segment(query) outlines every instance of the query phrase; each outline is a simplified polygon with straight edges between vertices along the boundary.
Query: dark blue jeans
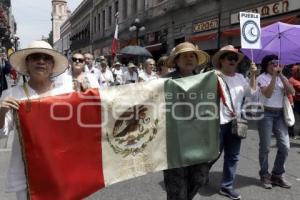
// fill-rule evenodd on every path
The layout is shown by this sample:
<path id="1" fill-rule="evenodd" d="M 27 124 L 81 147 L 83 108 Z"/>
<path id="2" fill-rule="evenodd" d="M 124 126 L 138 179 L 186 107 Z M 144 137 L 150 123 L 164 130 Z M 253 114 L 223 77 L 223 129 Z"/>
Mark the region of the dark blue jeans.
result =
<path id="1" fill-rule="evenodd" d="M 221 154 L 224 151 L 223 175 L 221 185 L 222 188 L 228 189 L 232 189 L 233 187 L 233 183 L 235 178 L 237 166 L 239 159 L 240 150 L 241 146 L 241 139 L 233 135 L 231 130 L 232 126 L 231 122 L 220 126 L 220 150 Z"/>

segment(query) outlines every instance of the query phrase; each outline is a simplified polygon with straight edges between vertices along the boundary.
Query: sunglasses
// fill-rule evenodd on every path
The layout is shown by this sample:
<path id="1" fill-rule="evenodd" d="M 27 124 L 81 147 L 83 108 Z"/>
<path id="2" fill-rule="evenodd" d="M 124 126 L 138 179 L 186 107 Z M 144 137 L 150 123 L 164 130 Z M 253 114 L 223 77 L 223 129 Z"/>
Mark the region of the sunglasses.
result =
<path id="1" fill-rule="evenodd" d="M 36 54 L 32 54 L 28 56 L 28 59 L 36 61 L 41 60 L 48 61 L 52 61 L 53 59 L 53 57 L 49 55 L 41 53 L 34 53 Z"/>
<path id="2" fill-rule="evenodd" d="M 227 54 L 225 58 L 229 61 L 233 61 L 237 62 L 239 59 L 237 55 L 235 54 L 228 54 L 228 56 Z"/>
<path id="3" fill-rule="evenodd" d="M 279 64 L 279 60 L 272 60 L 267 63 L 273 65 L 278 65 Z"/>
<path id="4" fill-rule="evenodd" d="M 73 62 L 77 62 L 78 60 L 79 63 L 83 63 L 84 61 L 85 60 L 81 58 L 77 58 L 73 57 L 72 60 Z"/>

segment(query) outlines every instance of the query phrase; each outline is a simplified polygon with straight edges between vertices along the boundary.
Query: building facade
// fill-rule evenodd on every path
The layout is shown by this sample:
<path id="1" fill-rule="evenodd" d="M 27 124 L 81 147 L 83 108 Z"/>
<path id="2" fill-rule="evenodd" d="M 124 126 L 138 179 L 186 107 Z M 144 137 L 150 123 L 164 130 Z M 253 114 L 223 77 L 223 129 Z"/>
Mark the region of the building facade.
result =
<path id="1" fill-rule="evenodd" d="M 300 0 L 251 0 L 246 1 L 228 0 L 123 0 L 84 0 L 80 6 L 74 12 L 70 21 L 72 34 L 71 41 L 72 42 L 71 49 L 73 51 L 86 49 L 93 52 L 96 56 L 101 55 L 109 56 L 111 53 L 111 45 L 115 27 L 115 16 L 118 12 L 119 30 L 119 49 L 129 45 L 137 44 L 137 40 L 150 51 L 156 59 L 161 55 L 169 52 L 177 44 L 184 41 L 190 41 L 212 54 L 216 52 L 222 45 L 232 44 L 238 47 L 240 46 L 240 34 L 238 12 L 245 11 L 257 12 L 261 14 L 262 18 L 261 25 L 265 26 L 274 22 L 279 21 L 294 24 L 299 24 L 300 8 Z M 139 18 L 141 23 L 146 29 L 140 32 L 137 39 L 136 33 L 128 30 L 136 18 Z"/>
<path id="2" fill-rule="evenodd" d="M 16 35 L 17 28 L 17 24 L 14 17 L 12 13 L 11 2 L 10 0 L 1 0 L 0 3 L 0 47 L 5 49 L 6 51 L 11 53 L 13 51 L 18 48 L 19 44 L 19 39 Z"/>
<path id="3" fill-rule="evenodd" d="M 70 21 L 71 26 L 70 49 L 73 53 L 75 51 L 80 52 L 92 52 L 91 33 L 91 14 L 93 10 L 93 0 L 83 0 L 81 3 L 75 10 L 71 15 L 69 19 Z"/>
<path id="4" fill-rule="evenodd" d="M 52 23 L 53 39 L 53 43 L 56 43 L 60 38 L 60 28 L 61 26 L 68 17 L 67 1 L 65 0 L 52 0 Z"/>

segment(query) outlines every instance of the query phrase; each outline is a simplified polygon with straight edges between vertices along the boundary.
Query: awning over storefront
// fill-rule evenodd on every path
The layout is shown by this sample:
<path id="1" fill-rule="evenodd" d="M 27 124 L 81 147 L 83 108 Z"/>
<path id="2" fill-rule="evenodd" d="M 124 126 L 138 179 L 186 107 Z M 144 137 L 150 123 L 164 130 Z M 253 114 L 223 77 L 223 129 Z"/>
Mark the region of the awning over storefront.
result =
<path id="1" fill-rule="evenodd" d="M 291 16 L 289 17 L 268 21 L 264 21 L 263 19 L 262 23 L 262 27 L 267 26 L 273 23 L 277 22 L 281 22 L 291 24 L 297 24 L 299 22 L 299 18 L 296 16 Z M 240 28 L 232 28 L 234 29 L 230 29 L 222 31 L 222 37 L 236 37 L 240 36 Z"/>
<path id="2" fill-rule="evenodd" d="M 145 46 L 146 49 L 151 52 L 160 51 L 162 48 L 162 43 L 158 43 L 156 44 Z"/>
<path id="3" fill-rule="evenodd" d="M 202 41 L 213 40 L 217 39 L 217 32 L 212 32 L 214 33 L 205 34 L 201 34 L 195 35 L 191 37 L 191 41 L 194 42 Z"/>

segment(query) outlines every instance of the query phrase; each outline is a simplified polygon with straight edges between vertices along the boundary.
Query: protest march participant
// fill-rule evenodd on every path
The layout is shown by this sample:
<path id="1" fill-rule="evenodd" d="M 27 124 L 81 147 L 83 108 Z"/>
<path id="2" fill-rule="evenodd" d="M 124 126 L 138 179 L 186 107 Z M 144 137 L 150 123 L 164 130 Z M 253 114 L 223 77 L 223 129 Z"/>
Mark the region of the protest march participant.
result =
<path id="1" fill-rule="evenodd" d="M 164 181 L 166 188 L 167 196 L 167 200 L 192 200 L 197 193 L 199 188 L 204 185 L 208 177 L 209 166 L 208 163 L 204 163 L 186 167 L 164 170 Z M 192 44 L 188 42 L 184 42 L 176 46 L 175 50 L 171 53 L 170 58 L 168 62 L 168 66 L 176 69 L 175 71 L 166 75 L 168 77 L 174 79 L 195 75 L 195 70 L 198 65 L 203 64 L 207 62 L 209 56 L 203 51 L 199 50 Z"/>
<path id="2" fill-rule="evenodd" d="M 297 64 L 293 66 L 292 71 L 292 76 L 289 80 L 290 84 L 294 87 L 295 93 L 295 94 L 293 97 L 294 110 L 295 118 L 295 123 L 293 132 L 295 138 L 299 138 L 300 134 L 300 65 L 298 64 Z"/>
<path id="3" fill-rule="evenodd" d="M 139 80 L 138 73 L 136 71 L 136 66 L 132 63 L 128 63 L 128 72 L 127 70 L 124 74 L 124 84 L 135 83 L 137 83 Z"/>
<path id="4" fill-rule="evenodd" d="M 114 84 L 114 80 L 113 75 L 109 68 L 107 61 L 106 62 L 105 60 L 100 63 L 101 64 L 100 79 L 101 80 L 100 87 L 102 88 L 106 88 L 112 86 Z"/>
<path id="5" fill-rule="evenodd" d="M 285 164 L 287 160 L 290 147 L 290 144 L 288 131 L 288 127 L 284 120 L 283 107 L 283 101 L 284 95 L 295 94 L 293 87 L 282 73 L 283 68 L 279 63 L 278 56 L 274 55 L 268 55 L 263 58 L 261 65 L 261 73 L 257 80 L 262 94 L 260 100 L 264 107 L 264 117 L 258 122 L 258 130 L 260 139 L 259 146 L 259 155 L 260 169 L 259 173 L 261 180 L 262 186 L 267 189 L 272 189 L 272 185 L 276 185 L 285 188 L 291 188 L 291 183 L 288 182 L 284 176 L 285 172 Z M 276 139 L 278 150 L 272 172 L 269 172 L 269 161 L 268 157 L 271 147 L 271 142 L 273 133 Z"/>
<path id="6" fill-rule="evenodd" d="M 83 60 L 85 60 L 83 55 L 79 53 L 74 53 L 76 54 L 72 55 L 71 67 L 70 76 L 65 80 L 65 84 L 70 83 L 68 84 L 72 83 L 73 89 L 76 91 L 83 91 L 89 88 L 98 88 L 100 87 L 98 81 L 93 74 L 85 71 L 85 64 L 84 66 L 85 61 Z"/>
<path id="7" fill-rule="evenodd" d="M 29 76 L 29 81 L 23 85 L 18 85 L 3 92 L 3 96 L 1 97 L 0 110 L 0 134 L 7 134 L 14 129 L 15 133 L 12 149 L 10 164 L 7 176 L 8 176 L 7 189 L 8 192 L 16 192 L 17 200 L 27 200 L 27 186 L 24 165 L 22 158 L 19 136 L 16 128 L 14 111 L 18 110 L 19 106 L 19 100 L 28 100 L 42 97 L 60 94 L 72 91 L 72 88 L 65 85 L 56 87 L 55 82 L 51 78 L 59 75 L 64 72 L 68 65 L 68 61 L 67 58 L 52 48 L 51 45 L 43 41 L 35 41 L 29 44 L 28 48 L 13 53 L 10 57 L 10 62 L 19 73 Z"/>
<path id="8" fill-rule="evenodd" d="M 101 81 L 100 78 L 100 71 L 96 66 L 96 64 L 95 64 L 93 55 L 90 53 L 85 53 L 84 56 L 85 62 L 85 66 L 84 71 L 88 73 L 91 73 L 95 78 L 98 81 L 99 85 Z"/>
<path id="9" fill-rule="evenodd" d="M 0 53 L 0 96 L 1 98 L 2 91 L 6 90 L 8 88 L 8 84 L 5 76 L 11 72 L 11 66 L 8 61 L 7 56 L 5 53 Z"/>
<path id="10" fill-rule="evenodd" d="M 141 81 L 149 81 L 157 79 L 158 77 L 154 71 L 153 71 L 155 68 L 155 61 L 153 59 L 149 58 L 150 59 L 145 60 L 144 65 L 144 69 L 140 74 L 139 72 L 139 77 Z"/>
<path id="11" fill-rule="evenodd" d="M 213 65 L 219 73 L 221 85 L 225 94 L 225 99 L 221 100 L 220 113 L 220 152 L 224 152 L 223 176 L 221 182 L 220 194 L 235 200 L 241 198 L 241 195 L 235 191 L 233 185 L 235 178 L 236 172 L 241 146 L 242 139 L 232 133 L 233 120 L 242 117 L 242 110 L 243 102 L 245 97 L 254 95 L 256 90 L 256 80 L 255 73 L 257 69 L 256 65 L 252 63 L 250 68 L 251 74 L 250 83 L 246 80 L 242 74 L 236 73 L 237 67 L 244 57 L 245 56 L 237 51 L 231 44 L 222 48 L 213 56 L 212 63 Z"/>
<path id="12" fill-rule="evenodd" d="M 160 77 L 166 76 L 169 72 L 170 72 L 168 67 L 167 64 L 168 56 L 163 56 L 160 58 L 159 59 L 157 63 L 156 70 L 156 74 Z"/>
<path id="13" fill-rule="evenodd" d="M 119 85 L 123 84 L 123 77 L 124 79 L 123 69 L 121 67 L 122 64 L 121 63 L 117 61 L 118 62 L 114 63 L 114 69 L 113 67 L 112 71 L 114 78 L 115 82 L 114 85 Z"/>

